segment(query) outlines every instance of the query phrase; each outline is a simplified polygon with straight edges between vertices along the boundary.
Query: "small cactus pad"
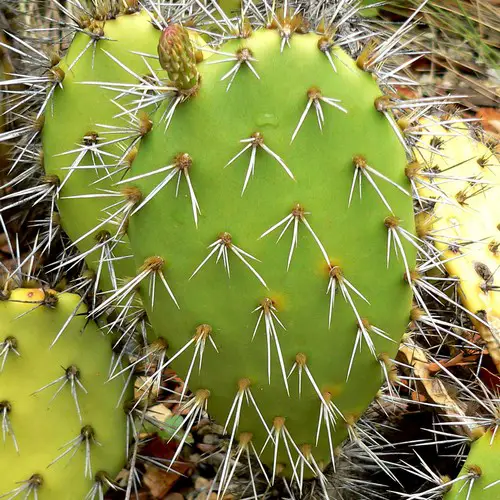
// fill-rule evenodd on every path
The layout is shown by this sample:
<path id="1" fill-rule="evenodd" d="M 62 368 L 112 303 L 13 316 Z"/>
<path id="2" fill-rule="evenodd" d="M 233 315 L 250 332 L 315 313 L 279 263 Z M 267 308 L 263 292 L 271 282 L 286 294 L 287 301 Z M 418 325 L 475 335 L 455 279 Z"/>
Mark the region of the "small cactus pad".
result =
<path id="1" fill-rule="evenodd" d="M 166 337 L 173 368 L 186 380 L 195 395 L 186 402 L 190 424 L 205 409 L 225 427 L 242 452 L 254 449 L 275 474 L 285 463 L 284 475 L 293 476 L 297 459 L 305 461 L 304 475 L 312 475 L 333 459 L 335 447 L 348 435 L 356 439 L 356 421 L 374 397 L 383 380 L 383 362 L 393 356 L 408 323 L 412 300 L 410 271 L 415 267 L 414 224 L 409 184 L 405 176 L 406 154 L 385 113 L 381 112 L 381 92 L 371 75 L 360 68 L 343 50 L 328 44 L 328 38 L 308 31 L 295 24 L 293 36 L 276 29 L 261 28 L 224 43 L 210 60 L 193 65 L 189 58 L 189 42 L 174 29 L 165 30 L 159 45 L 160 59 L 177 58 L 182 64 L 163 64 L 178 92 L 152 116 L 152 130 L 143 139 L 130 174 L 126 200 L 134 205 L 134 214 L 129 218 L 128 233 L 139 270 L 138 276 L 114 295 L 120 301 L 139 283 L 156 334 Z M 188 69 L 188 76 L 177 73 L 180 65 Z"/>
<path id="2" fill-rule="evenodd" d="M 127 113 L 123 114 L 123 107 L 132 101 L 134 97 L 126 95 L 114 100 L 128 85 L 137 84 L 150 73 L 145 59 L 136 53 L 155 54 L 159 31 L 153 26 L 146 12 L 123 15 L 107 21 L 92 21 L 88 29 L 76 35 L 66 56 L 53 70 L 62 77 L 61 88 L 56 87 L 46 110 L 43 135 L 44 164 L 47 175 L 58 176 L 60 187 L 59 207 L 62 226 L 82 253 L 97 248 L 85 258 L 89 267 L 99 271 L 102 289 L 109 290 L 115 286 L 114 277 L 122 278 L 133 274 L 134 270 L 126 233 L 113 240 L 117 227 L 110 223 L 103 224 L 107 207 L 114 202 L 98 196 L 111 188 L 114 182 L 120 179 L 109 175 L 118 171 L 124 175 L 135 157 L 137 142 L 137 133 L 131 125 Z M 67 199 L 83 195 L 91 194 L 91 197 Z M 158 70 L 158 63 L 152 60 L 153 69 Z M 122 139 L 118 148 L 116 139 Z M 108 273 L 112 266 L 112 276 Z"/>
<path id="3" fill-rule="evenodd" d="M 481 437 L 472 443 L 467 459 L 463 467 L 458 476 L 459 480 L 454 483 L 448 493 L 444 496 L 444 500 L 498 500 L 500 497 L 500 433 L 489 430 Z"/>
<path id="4" fill-rule="evenodd" d="M 481 142 L 473 139 L 467 126 L 462 124 L 443 127 L 438 119 L 427 119 L 424 123 L 429 134 L 423 136 L 416 154 L 418 165 L 413 169 L 423 181 L 420 185 L 420 196 L 434 201 L 430 226 L 424 219 L 421 236 L 430 235 L 434 240 L 448 274 L 459 279 L 459 291 L 463 303 L 471 313 L 471 319 L 487 344 L 491 356 L 500 371 L 500 247 L 500 162 L 493 152 Z"/>
<path id="5" fill-rule="evenodd" d="M 0 301 L 0 416 L 3 432 L 3 441 L 0 445 L 0 496 L 8 498 L 37 498 L 41 500 L 83 499 L 92 490 L 105 490 L 125 462 L 125 415 L 122 409 L 116 407 L 122 387 L 119 381 L 106 384 L 111 357 L 111 349 L 108 341 L 93 322 L 86 323 L 84 308 L 78 295 L 39 289 L 14 289 L 8 300 Z M 50 346 L 65 324 L 66 328 L 56 343 Z"/>

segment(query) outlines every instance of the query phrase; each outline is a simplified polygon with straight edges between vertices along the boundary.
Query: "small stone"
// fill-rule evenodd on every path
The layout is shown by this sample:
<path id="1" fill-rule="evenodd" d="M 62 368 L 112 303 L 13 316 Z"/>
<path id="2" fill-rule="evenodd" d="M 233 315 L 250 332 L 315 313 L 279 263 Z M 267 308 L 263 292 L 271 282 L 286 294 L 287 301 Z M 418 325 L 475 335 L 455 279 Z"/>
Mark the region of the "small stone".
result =
<path id="1" fill-rule="evenodd" d="M 147 383 L 149 378 L 144 376 L 140 376 L 136 378 L 134 385 L 134 399 L 137 400 L 146 396 L 148 401 L 151 402 L 155 401 L 158 396 L 158 390 L 155 385 L 151 391 Z M 149 394 L 145 394 L 149 391 Z"/>
<path id="2" fill-rule="evenodd" d="M 224 435 L 224 430 L 223 426 L 207 421 L 206 422 L 205 426 L 204 424 L 203 426 L 201 422 L 197 429 L 197 433 L 202 436 L 206 435 L 207 434 L 215 434 L 220 436 Z"/>
<path id="3" fill-rule="evenodd" d="M 199 450 L 204 453 L 208 453 L 209 454 L 214 452 L 217 448 L 218 447 L 214 445 L 202 444 L 204 443 L 199 443 L 196 445 Z"/>
<path id="4" fill-rule="evenodd" d="M 205 462 L 199 462 L 196 467 L 198 473 L 203 477 L 207 478 L 211 478 L 215 477 L 216 473 L 216 472 L 213 466 Z"/>
<path id="5" fill-rule="evenodd" d="M 208 434 L 203 436 L 203 443 L 205 444 L 212 445 L 216 445 L 220 442 L 220 438 L 217 436 L 213 434 Z"/>
<path id="6" fill-rule="evenodd" d="M 200 476 L 195 480 L 195 484 L 194 485 L 196 490 L 201 491 L 205 491 L 209 490 L 212 482 Z"/>
<path id="7" fill-rule="evenodd" d="M 209 419 L 202 419 L 197 425 L 193 426 L 193 429 L 197 434 L 202 435 L 213 432 L 211 430 L 211 423 Z"/>
<path id="8" fill-rule="evenodd" d="M 157 405 L 150 407 L 146 413 L 146 416 L 160 423 L 164 423 L 173 415 L 172 411 L 162 404 L 157 404 Z"/>

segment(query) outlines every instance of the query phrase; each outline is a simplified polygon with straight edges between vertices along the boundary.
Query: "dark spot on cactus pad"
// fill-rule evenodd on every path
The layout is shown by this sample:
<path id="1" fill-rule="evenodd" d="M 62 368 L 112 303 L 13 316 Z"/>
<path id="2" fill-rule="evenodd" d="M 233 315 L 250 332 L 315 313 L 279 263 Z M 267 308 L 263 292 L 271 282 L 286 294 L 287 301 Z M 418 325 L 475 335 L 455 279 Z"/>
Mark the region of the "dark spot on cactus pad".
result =
<path id="1" fill-rule="evenodd" d="M 493 274 L 486 264 L 479 262 L 474 262 L 473 266 L 475 271 L 478 276 L 482 278 L 485 282 L 491 282 L 493 279 Z"/>

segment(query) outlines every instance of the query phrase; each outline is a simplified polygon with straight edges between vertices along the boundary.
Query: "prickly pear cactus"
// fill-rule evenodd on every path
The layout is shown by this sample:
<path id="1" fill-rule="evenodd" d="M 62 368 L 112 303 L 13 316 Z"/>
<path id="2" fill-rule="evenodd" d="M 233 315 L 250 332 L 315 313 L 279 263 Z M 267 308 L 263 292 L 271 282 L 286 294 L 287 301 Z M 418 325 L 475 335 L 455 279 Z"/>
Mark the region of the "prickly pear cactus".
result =
<path id="1" fill-rule="evenodd" d="M 87 323 L 79 296 L 68 293 L 57 294 L 51 290 L 19 288 L 12 291 L 9 298 L 0 302 L 0 416 L 3 432 L 0 456 L 0 496 L 10 498 L 34 498 L 51 500 L 99 498 L 125 462 L 125 413 L 116 406 L 122 387 L 119 381 L 105 384 L 111 357 L 109 342 L 94 323 Z M 64 332 L 53 345 L 55 338 L 64 326 Z"/>
<path id="2" fill-rule="evenodd" d="M 134 271 L 126 234 L 122 230 L 116 240 L 111 239 L 119 229 L 103 216 L 110 202 L 94 196 L 112 186 L 110 171 L 126 173 L 135 156 L 141 127 L 147 127 L 147 119 L 134 130 L 122 108 L 133 100 L 129 97 L 114 100 L 116 92 L 106 86 L 106 82 L 112 82 L 121 89 L 136 83 L 138 78 L 146 78 L 149 71 L 145 58 L 137 54 L 154 52 L 159 33 L 146 13 L 133 12 L 126 15 L 119 15 L 116 19 L 88 21 L 85 29 L 75 37 L 63 61 L 54 60 L 55 65 L 51 70 L 55 80 L 45 115 L 43 135 L 44 165 L 48 182 L 55 182 L 59 198 L 58 203 L 61 215 L 61 224 L 82 253 L 90 267 L 98 272 L 102 288 L 107 290 L 116 285 L 116 278 L 132 275 Z M 84 192 L 91 196 L 78 199 Z"/>
<path id="3" fill-rule="evenodd" d="M 406 389 L 392 360 L 409 319 L 412 323 L 402 350 L 413 383 L 455 423 L 465 411 L 446 391 L 434 400 L 440 370 L 457 386 L 458 398 L 475 398 L 470 379 L 465 386 L 454 376 L 454 367 L 469 362 L 480 354 L 446 359 L 447 337 L 462 350 L 460 335 L 472 333 L 457 318 L 443 319 L 465 304 L 495 357 L 495 264 L 484 256 L 486 239 L 497 256 L 493 227 L 479 232 L 468 208 L 495 189 L 483 174 L 457 174 L 463 161 L 436 168 L 426 149 L 451 159 L 460 147 L 441 153 L 443 145 L 463 134 L 453 117 L 440 122 L 439 136 L 427 140 L 428 131 L 413 125 L 426 110 L 456 102 L 452 95 L 401 100 L 392 92 L 394 83 L 409 83 L 401 53 L 412 53 L 411 46 L 398 44 L 425 1 L 394 34 L 373 33 L 357 16 L 358 0 L 323 0 L 293 3 L 250 0 L 236 1 L 139 2 L 135 0 L 65 1 L 55 43 L 75 35 L 63 60 L 47 51 L 45 25 L 15 41 L 16 79 L 0 81 L 5 107 L 17 117 L 0 142 L 13 142 L 13 175 L 1 200 L 0 217 L 9 208 L 37 203 L 44 216 L 35 240 L 49 236 L 47 245 L 33 242 L 27 260 L 65 248 L 49 269 L 69 268 L 85 259 L 92 270 L 76 282 L 94 287 L 93 315 L 115 309 L 114 324 L 124 327 L 115 345 L 121 359 L 132 352 L 130 367 L 114 363 L 106 378 L 137 377 L 135 401 L 126 407 L 129 425 L 151 419 L 162 402 L 170 365 L 186 382 L 167 401 L 180 404 L 185 424 L 173 433 L 181 442 L 171 463 L 179 457 L 188 434 L 207 413 L 224 425 L 228 450 L 212 485 L 222 498 L 233 478 L 248 465 L 247 485 L 256 499 L 269 483 L 281 476 L 289 495 L 309 494 L 304 478 L 316 476 L 311 497 L 341 497 L 346 483 L 355 496 L 372 496 L 373 483 L 343 474 L 342 462 L 374 463 L 397 481 L 388 458 L 376 456 L 383 437 L 370 411 L 359 417 L 376 394 L 376 410 L 404 405 Z M 97 363 L 93 373 L 105 373 L 95 356 L 93 341 L 77 347 L 74 361 L 65 349 L 49 381 L 41 382 L 21 401 L 44 406 L 28 413 L 44 422 L 30 427 L 16 421 L 18 392 L 0 381 L 0 396 L 6 455 L 0 457 L 0 468 L 23 472 L 0 480 L 0 497 L 100 497 L 119 459 L 102 439 L 113 434 L 93 417 L 93 389 L 83 359 Z M 58 314 L 66 294 L 55 305 L 52 293 L 31 297 L 35 304 L 15 303 L 17 291 L 0 309 L 41 307 L 15 321 L 16 331 L 0 339 L 4 374 L 25 356 L 17 329 L 28 319 Z M 434 476 L 430 495 L 460 484 L 473 493 L 484 470 L 478 460 L 456 480 Z M 152 427 L 142 427 L 130 451 L 126 499 L 137 489 L 142 470 L 140 443 Z M 45 375 L 66 334 L 50 350 L 28 356 L 24 384 Z M 31 445 L 50 437 L 50 443 L 34 451 L 42 466 L 24 471 L 25 435 Z M 160 338 L 147 347 L 145 312 L 133 301 L 139 290 Z M 455 278 L 438 274 L 436 267 L 458 277 L 468 292 L 462 302 L 446 294 Z M 51 238 L 55 210 L 72 240 Z M 460 223 L 456 234 L 448 236 L 450 224 L 442 205 L 451 205 Z M 44 432 L 48 412 L 72 417 Z M 497 164 L 486 154 L 473 168 L 497 169 Z M 428 217 L 414 229 L 412 203 Z M 336 461 L 335 480 L 322 472 L 329 461 Z M 435 311 L 436 301 L 451 306 Z M 483 215 L 483 202 L 472 208 Z M 84 252 L 67 254 L 73 246 Z M 192 34 L 196 29 L 208 44 Z M 21 266 L 12 274 L 21 279 Z"/>
<path id="4" fill-rule="evenodd" d="M 48 87 L 35 124 L 42 129 L 47 189 L 75 246 L 85 253 L 60 263 L 67 266 L 84 256 L 97 273 L 107 297 L 93 309 L 93 315 L 116 308 L 124 319 L 135 315 L 133 297 L 139 289 L 159 338 L 146 352 L 157 359 L 156 370 L 137 391 L 148 395 L 151 382 L 160 387 L 162 373 L 169 364 L 187 381 L 194 394 L 181 393 L 188 432 L 206 410 L 223 424 L 239 459 L 251 454 L 271 468 L 270 481 L 279 473 L 302 484 L 302 476 L 319 476 L 346 436 L 363 447 L 358 419 L 392 370 L 389 365 L 409 321 L 413 294 L 420 307 L 429 286 L 415 262 L 421 243 L 414 231 L 411 184 L 405 174 L 412 154 L 404 130 L 412 120 L 404 114 L 408 108 L 432 105 L 437 101 L 403 102 L 387 91 L 398 77 L 396 67 L 384 63 L 398 53 L 398 34 L 361 47 L 370 34 L 351 21 L 357 12 L 349 2 L 323 3 L 291 11 L 286 1 L 281 7 L 245 0 L 242 9 L 246 16 L 227 16 L 214 1 L 205 9 L 195 2 L 171 8 L 140 13 L 135 2 L 120 3 L 122 7 L 106 12 L 115 2 L 96 2 L 97 15 L 84 20 L 63 61 L 52 60 L 42 83 Z M 189 34 L 178 20 L 194 23 L 211 43 L 207 46 Z M 223 491 L 234 471 L 229 453 L 220 472 Z M 124 257 L 133 254 L 137 270 L 132 272 Z"/>
<path id="5" fill-rule="evenodd" d="M 103 216 L 113 204 L 99 196 L 102 192 L 112 191 L 114 183 L 127 174 L 136 156 L 140 138 L 149 131 L 151 125 L 148 114 L 155 106 L 146 106 L 136 118 L 126 107 L 137 102 L 148 102 L 147 92 L 151 87 L 151 77 L 161 69 L 157 61 L 151 60 L 151 54 L 155 54 L 159 32 L 158 28 L 152 21 L 150 13 L 134 8 L 121 8 L 105 19 L 82 20 L 84 29 L 74 39 L 63 60 L 55 59 L 51 72 L 54 81 L 47 100 L 48 110 L 45 114 L 43 133 L 44 166 L 48 182 L 55 183 L 62 225 L 86 260 L 89 267 L 95 270 L 102 289 L 109 290 L 117 286 L 116 279 L 131 276 L 135 272 L 125 228 L 114 224 L 112 218 Z M 139 83 L 141 87 L 134 95 L 128 94 L 126 90 Z M 190 35 L 203 45 L 202 39 L 192 31 Z M 155 88 L 159 93 L 166 89 Z"/>
<path id="6" fill-rule="evenodd" d="M 459 280 L 459 291 L 462 302 L 470 312 L 472 321 L 487 344 L 489 353 L 500 371 L 500 275 L 498 271 L 500 264 L 500 184 L 499 180 L 500 162 L 491 149 L 472 137 L 466 124 L 453 124 L 453 118 L 440 120 L 435 118 L 424 121 L 427 134 L 423 136 L 415 153 L 417 163 L 409 166 L 408 171 L 417 176 L 416 182 L 422 197 L 432 200 L 433 207 L 429 224 L 422 224 L 422 236 L 430 236 L 434 242 L 447 273 Z"/>
<path id="7" fill-rule="evenodd" d="M 448 492 L 444 497 L 445 500 L 495 500 L 499 498 L 500 493 L 500 435 L 492 430 L 488 430 L 484 435 L 473 442 L 465 463 L 458 477 Z"/>
<path id="8" fill-rule="evenodd" d="M 368 71 L 368 52 L 355 61 L 333 42 L 333 34 L 311 32 L 306 21 L 283 12 L 276 23 L 252 28 L 244 23 L 240 36 L 221 45 L 209 61 L 198 63 L 185 29 L 176 23 L 164 29 L 158 48 L 160 61 L 176 91 L 150 116 L 152 128 L 143 138 L 129 177 L 123 181 L 129 237 L 139 270 L 135 278 L 102 304 L 121 303 L 139 285 L 156 333 L 168 340 L 157 341 L 157 352 L 171 359 L 162 363 L 157 372 L 170 363 L 195 393 L 191 399 L 184 395 L 188 430 L 206 410 L 225 426 L 240 458 L 252 453 L 271 468 L 271 478 L 284 466 L 283 474 L 290 477 L 321 475 L 321 469 L 334 458 L 335 448 L 348 436 L 357 439 L 356 421 L 382 385 L 385 359 L 393 357 L 409 319 L 416 243 L 409 183 L 405 176 L 406 159 L 386 99 Z M 231 476 L 229 458 L 222 471 L 222 484 Z"/>

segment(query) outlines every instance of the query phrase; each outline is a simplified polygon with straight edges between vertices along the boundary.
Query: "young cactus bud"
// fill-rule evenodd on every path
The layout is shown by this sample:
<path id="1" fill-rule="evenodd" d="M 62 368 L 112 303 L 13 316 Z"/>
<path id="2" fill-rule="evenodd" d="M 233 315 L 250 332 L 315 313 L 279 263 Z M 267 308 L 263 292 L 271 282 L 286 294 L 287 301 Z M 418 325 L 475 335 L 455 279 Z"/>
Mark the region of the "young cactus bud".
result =
<path id="1" fill-rule="evenodd" d="M 198 71 L 196 67 L 196 59 L 195 50 L 191 42 L 188 31 L 184 27 L 179 24 L 173 24 L 164 29 L 159 41 L 158 48 L 159 60 L 162 68 L 166 70 L 171 81 L 179 90 L 188 90 L 194 87 L 198 81 Z"/>

